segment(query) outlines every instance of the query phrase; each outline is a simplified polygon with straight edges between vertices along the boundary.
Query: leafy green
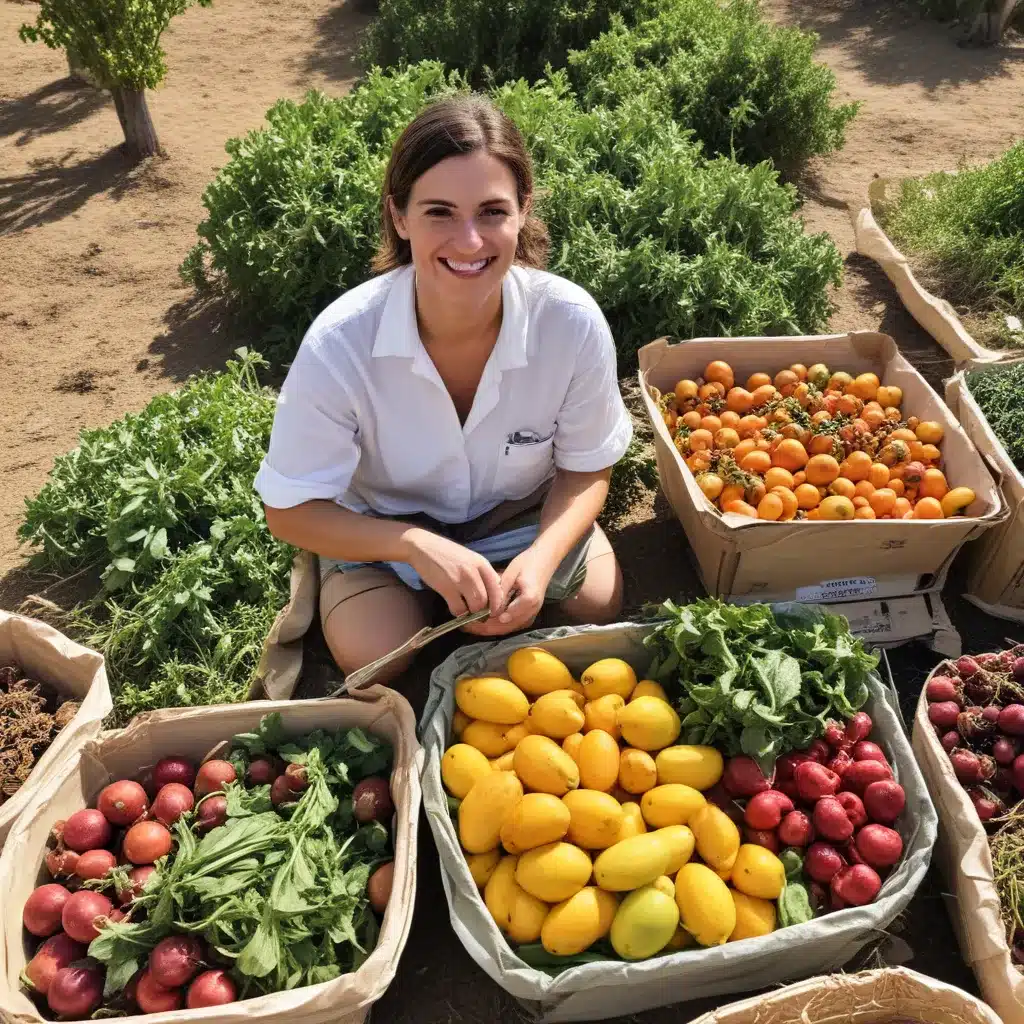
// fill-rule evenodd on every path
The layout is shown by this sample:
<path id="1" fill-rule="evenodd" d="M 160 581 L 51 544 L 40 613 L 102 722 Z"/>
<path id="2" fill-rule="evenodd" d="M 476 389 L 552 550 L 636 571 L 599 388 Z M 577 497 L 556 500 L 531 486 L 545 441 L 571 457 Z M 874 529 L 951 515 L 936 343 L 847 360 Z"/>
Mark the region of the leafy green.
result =
<path id="1" fill-rule="evenodd" d="M 1024 473 L 1024 406 L 1020 400 L 1024 392 L 1024 362 L 1015 362 L 1006 365 L 976 370 L 965 375 L 967 386 L 993 431 L 999 439 L 1017 468 Z"/>
<path id="2" fill-rule="evenodd" d="M 785 885 L 782 893 L 777 901 L 778 913 L 778 923 L 781 928 L 808 922 L 813 919 L 815 915 L 811 904 L 809 890 L 803 882 L 788 880 Z"/>
<path id="3" fill-rule="evenodd" d="M 107 965 L 107 988 L 112 992 L 123 988 L 157 942 L 170 933 L 200 933 L 220 961 L 230 964 L 245 997 L 318 983 L 354 969 L 374 947 L 378 929 L 365 892 L 370 873 L 387 855 L 390 839 L 382 825 L 357 827 L 341 810 L 358 780 L 389 767 L 393 753 L 388 743 L 360 729 L 317 730 L 296 739 L 286 739 L 279 714 L 264 716 L 256 732 L 235 737 L 231 757 L 246 759 L 253 753 L 272 754 L 306 766 L 308 785 L 293 804 L 271 809 L 267 785 L 247 791 L 237 782 L 228 788 L 228 822 L 197 839 L 192 812 L 175 824 L 176 849 L 159 863 L 142 896 L 132 903 L 132 917 L 144 911 L 144 920 L 110 924 L 90 945 L 89 954 Z"/>
<path id="4" fill-rule="evenodd" d="M 253 480 L 268 445 L 276 396 L 257 382 L 256 369 L 266 362 L 243 348 L 223 373 L 194 377 L 177 391 L 157 396 L 144 409 L 103 428 L 82 431 L 78 447 L 57 459 L 45 486 L 27 502 L 19 539 L 41 546 L 33 561 L 42 568 L 59 573 L 103 569 L 100 593 L 76 608 L 71 623 L 84 642 L 103 651 L 115 696 L 114 719 L 118 723 L 151 708 L 244 700 L 270 625 L 287 599 L 292 551 L 270 535 Z"/>
<path id="5" fill-rule="evenodd" d="M 896 245 L 900 247 L 946 299 L 967 312 L 970 327 L 982 342 L 1005 347 L 1024 347 L 1024 196 L 1024 142 L 1020 142 L 991 163 L 972 167 L 963 162 L 956 174 L 941 172 L 901 182 L 895 195 L 879 207 L 880 220 Z"/>
<path id="6" fill-rule="evenodd" d="M 850 633 L 846 619 L 808 605 L 732 605 L 710 597 L 681 607 L 668 600 L 661 607 L 664 618 L 643 641 L 656 652 L 649 673 L 665 685 L 682 718 L 681 742 L 716 746 L 728 756 L 745 754 L 757 760 L 767 774 L 779 754 L 804 747 L 823 733 L 829 718 L 848 718 L 865 703 L 869 695 L 867 680 L 879 661 Z"/>

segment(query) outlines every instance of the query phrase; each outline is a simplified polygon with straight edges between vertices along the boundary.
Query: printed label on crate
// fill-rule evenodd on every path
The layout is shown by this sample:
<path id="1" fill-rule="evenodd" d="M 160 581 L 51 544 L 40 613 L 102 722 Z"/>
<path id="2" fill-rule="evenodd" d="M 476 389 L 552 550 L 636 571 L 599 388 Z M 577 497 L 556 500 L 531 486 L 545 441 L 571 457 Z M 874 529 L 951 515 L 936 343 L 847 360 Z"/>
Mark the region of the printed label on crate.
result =
<path id="1" fill-rule="evenodd" d="M 856 577 L 826 581 L 814 586 L 796 588 L 796 601 L 804 602 L 836 601 L 872 597 L 877 591 L 877 582 L 875 578 L 867 577 Z"/>

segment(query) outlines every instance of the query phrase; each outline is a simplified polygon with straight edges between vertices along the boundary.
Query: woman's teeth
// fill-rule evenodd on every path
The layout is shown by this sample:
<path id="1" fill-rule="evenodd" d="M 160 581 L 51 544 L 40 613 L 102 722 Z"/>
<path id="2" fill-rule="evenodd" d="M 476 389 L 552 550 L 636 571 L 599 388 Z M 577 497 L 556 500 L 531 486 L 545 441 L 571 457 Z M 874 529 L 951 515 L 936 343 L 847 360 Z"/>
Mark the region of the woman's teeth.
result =
<path id="1" fill-rule="evenodd" d="M 471 262 L 461 262 L 446 258 L 442 258 L 442 262 L 452 271 L 465 274 L 476 273 L 484 269 L 490 261 L 490 257 Z"/>

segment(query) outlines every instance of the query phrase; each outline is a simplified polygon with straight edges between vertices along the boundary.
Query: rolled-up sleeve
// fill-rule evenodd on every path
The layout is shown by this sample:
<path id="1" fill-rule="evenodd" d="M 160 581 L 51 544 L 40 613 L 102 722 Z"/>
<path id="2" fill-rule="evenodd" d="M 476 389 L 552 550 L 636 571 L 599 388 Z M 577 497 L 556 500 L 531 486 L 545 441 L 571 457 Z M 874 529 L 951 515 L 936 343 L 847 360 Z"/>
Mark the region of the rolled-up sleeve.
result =
<path id="1" fill-rule="evenodd" d="M 278 399 L 268 450 L 254 481 L 255 488 L 266 505 L 275 508 L 289 508 L 314 499 L 336 500 L 346 492 L 359 461 L 356 410 L 344 382 L 325 362 L 318 339 L 306 336 L 289 370 Z"/>
<path id="2" fill-rule="evenodd" d="M 632 438 L 632 422 L 619 390 L 614 342 L 606 321 L 600 312 L 588 312 L 589 325 L 577 350 L 576 366 L 557 420 L 555 434 L 555 463 L 558 468 L 572 472 L 595 472 L 613 466 L 625 453 Z"/>

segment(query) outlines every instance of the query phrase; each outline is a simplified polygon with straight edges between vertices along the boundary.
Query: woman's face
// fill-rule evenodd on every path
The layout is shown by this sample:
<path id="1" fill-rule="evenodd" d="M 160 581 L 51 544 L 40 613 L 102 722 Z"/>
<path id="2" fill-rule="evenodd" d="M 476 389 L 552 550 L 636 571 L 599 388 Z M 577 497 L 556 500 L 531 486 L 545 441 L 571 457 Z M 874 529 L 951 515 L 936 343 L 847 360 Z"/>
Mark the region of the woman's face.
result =
<path id="1" fill-rule="evenodd" d="M 398 211 L 392 203 L 392 214 L 399 236 L 409 241 L 421 299 L 424 293 L 441 302 L 475 307 L 485 305 L 500 289 L 503 277 L 514 260 L 519 233 L 528 213 L 528 204 L 518 204 L 515 177 L 504 162 L 483 150 L 447 158 L 423 174 L 414 184 L 406 211 Z"/>

